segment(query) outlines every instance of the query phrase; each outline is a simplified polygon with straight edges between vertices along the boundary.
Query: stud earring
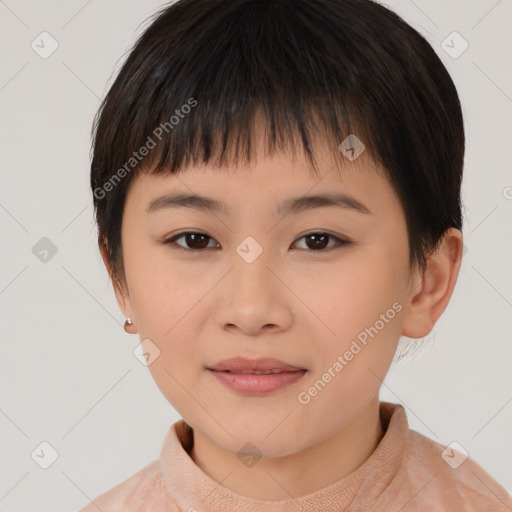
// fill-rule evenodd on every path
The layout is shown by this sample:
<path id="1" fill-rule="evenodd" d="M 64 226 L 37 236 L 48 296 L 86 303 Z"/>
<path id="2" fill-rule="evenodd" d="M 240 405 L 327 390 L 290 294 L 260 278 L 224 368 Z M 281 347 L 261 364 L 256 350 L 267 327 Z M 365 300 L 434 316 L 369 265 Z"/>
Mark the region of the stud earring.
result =
<path id="1" fill-rule="evenodd" d="M 131 329 L 134 325 L 130 317 L 127 317 L 124 324 L 124 330 L 128 333 L 134 334 L 133 333 L 133 331 Z"/>

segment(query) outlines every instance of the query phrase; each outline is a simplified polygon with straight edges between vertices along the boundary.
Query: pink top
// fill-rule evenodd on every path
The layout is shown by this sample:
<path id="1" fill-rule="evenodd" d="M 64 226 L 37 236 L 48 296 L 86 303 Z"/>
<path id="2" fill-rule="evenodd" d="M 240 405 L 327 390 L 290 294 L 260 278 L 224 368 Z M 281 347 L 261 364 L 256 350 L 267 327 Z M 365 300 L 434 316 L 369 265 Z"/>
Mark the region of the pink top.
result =
<path id="1" fill-rule="evenodd" d="M 462 459 L 459 453 L 445 447 L 409 428 L 405 411 L 402 405 L 380 402 L 380 413 L 385 433 L 374 452 L 357 470 L 335 483 L 305 496 L 275 501 L 258 500 L 237 494 L 217 483 L 199 468 L 189 455 L 193 442 L 193 429 L 182 419 L 171 426 L 165 437 L 160 457 L 125 481 L 98 497 L 80 512 L 154 512 L 201 512 L 205 511 L 236 512 L 350 511 L 453 512 L 512 511 L 512 499 L 501 486 L 488 475 L 476 462 L 467 457 L 459 466 Z"/>

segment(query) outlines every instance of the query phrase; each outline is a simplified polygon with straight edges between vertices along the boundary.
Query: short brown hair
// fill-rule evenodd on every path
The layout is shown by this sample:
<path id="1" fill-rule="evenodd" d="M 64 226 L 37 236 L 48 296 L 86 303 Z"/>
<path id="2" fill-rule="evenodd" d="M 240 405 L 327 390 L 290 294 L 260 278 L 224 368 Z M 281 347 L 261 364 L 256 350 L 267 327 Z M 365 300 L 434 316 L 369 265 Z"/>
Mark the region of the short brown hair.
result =
<path id="1" fill-rule="evenodd" d="M 131 51 L 97 113 L 94 124 L 91 180 L 100 247 L 104 248 L 116 279 L 124 280 L 121 245 L 122 212 L 128 187 L 136 173 L 149 168 L 155 173 L 175 173 L 190 162 L 225 162 L 230 149 L 235 143 L 235 159 L 242 153 L 249 160 L 255 112 L 261 109 L 268 124 L 268 143 L 272 149 L 299 140 L 312 164 L 311 133 L 316 133 L 318 119 L 328 134 L 339 143 L 353 132 L 363 141 L 370 156 L 384 167 L 405 211 L 410 249 L 410 262 L 425 268 L 426 254 L 435 249 L 450 226 L 462 230 L 460 194 L 465 144 L 463 121 L 458 94 L 446 68 L 426 39 L 394 12 L 371 0 L 178 0 L 159 11 Z M 144 147 L 151 149 L 140 160 L 133 155 Z"/>

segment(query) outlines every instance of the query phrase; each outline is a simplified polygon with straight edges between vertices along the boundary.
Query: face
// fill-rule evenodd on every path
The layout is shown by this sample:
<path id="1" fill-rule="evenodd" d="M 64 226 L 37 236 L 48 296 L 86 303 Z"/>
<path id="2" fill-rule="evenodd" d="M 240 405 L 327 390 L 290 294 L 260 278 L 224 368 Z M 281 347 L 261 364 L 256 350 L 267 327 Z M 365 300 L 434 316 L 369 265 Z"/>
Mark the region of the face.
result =
<path id="1" fill-rule="evenodd" d="M 142 174 L 134 178 L 126 198 L 122 227 L 122 244 L 126 283 L 125 291 L 116 291 L 123 312 L 135 322 L 141 341 L 149 339 L 157 357 L 149 363 L 149 370 L 163 394 L 189 425 L 222 448 L 235 453 L 250 439 L 266 457 L 277 457 L 293 453 L 321 442 L 350 424 L 378 394 L 379 387 L 392 361 L 410 298 L 409 250 L 405 220 L 399 201 L 381 170 L 364 153 L 352 162 L 340 154 L 339 167 L 328 148 L 317 148 L 316 154 L 320 175 L 312 175 L 306 161 L 281 152 L 269 157 L 259 148 L 257 160 L 246 166 L 216 168 L 212 166 L 190 167 L 177 176 Z M 274 391 L 248 395 L 227 387 L 209 369 L 219 361 L 238 356 L 254 359 L 269 356 L 307 371 L 297 381 Z M 309 206 L 287 210 L 290 200 L 309 196 L 338 194 L 355 199 L 367 209 L 366 213 L 342 204 Z M 178 193 L 204 196 L 224 204 L 222 209 L 210 211 L 197 206 L 174 206 L 167 196 Z"/>

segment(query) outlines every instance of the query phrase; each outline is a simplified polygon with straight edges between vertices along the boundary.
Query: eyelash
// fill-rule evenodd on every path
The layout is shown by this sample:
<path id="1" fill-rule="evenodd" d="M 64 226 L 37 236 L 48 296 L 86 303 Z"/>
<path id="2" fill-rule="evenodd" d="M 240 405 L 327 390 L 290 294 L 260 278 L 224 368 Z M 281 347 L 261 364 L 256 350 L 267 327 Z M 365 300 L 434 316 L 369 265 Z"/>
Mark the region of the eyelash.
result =
<path id="1" fill-rule="evenodd" d="M 167 239 L 163 240 L 163 243 L 167 245 L 174 245 L 173 249 L 182 250 L 188 252 L 194 252 L 198 253 L 213 248 L 194 249 L 181 246 L 175 242 L 181 238 L 189 234 L 203 235 L 211 240 L 215 240 L 205 233 L 197 231 L 183 231 Z M 338 244 L 339 248 L 350 245 L 352 242 L 337 237 L 327 232 L 319 231 L 314 231 L 306 234 L 297 239 L 297 241 L 312 235 L 323 235 L 335 240 Z M 328 252 L 333 249 L 337 248 L 336 246 L 335 246 L 324 249 L 313 250 L 311 249 L 299 249 L 308 252 Z"/>

